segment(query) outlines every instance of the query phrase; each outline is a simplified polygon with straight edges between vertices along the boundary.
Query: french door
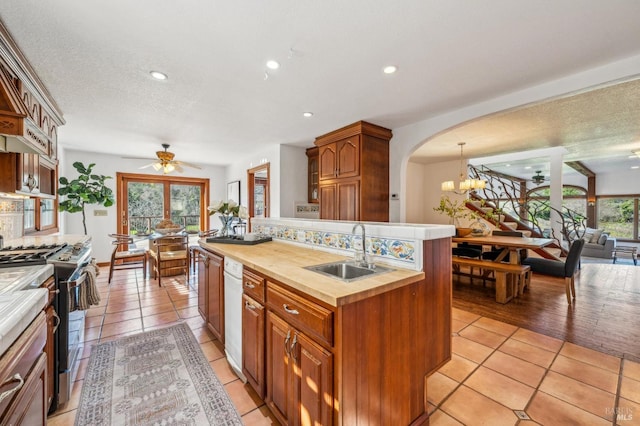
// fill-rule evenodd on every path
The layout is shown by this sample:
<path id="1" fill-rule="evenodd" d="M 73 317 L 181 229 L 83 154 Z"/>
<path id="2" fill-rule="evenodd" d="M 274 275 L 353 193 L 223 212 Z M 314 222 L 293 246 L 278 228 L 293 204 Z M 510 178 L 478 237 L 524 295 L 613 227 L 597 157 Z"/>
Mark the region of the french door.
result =
<path id="1" fill-rule="evenodd" d="M 118 227 L 119 233 L 133 235 L 146 235 L 152 233 L 159 222 L 165 219 L 169 219 L 173 222 L 184 227 L 187 232 L 192 233 L 208 229 L 208 216 L 206 208 L 209 203 L 209 179 L 147 175 L 139 174 L 117 173 L 117 197 Z"/>

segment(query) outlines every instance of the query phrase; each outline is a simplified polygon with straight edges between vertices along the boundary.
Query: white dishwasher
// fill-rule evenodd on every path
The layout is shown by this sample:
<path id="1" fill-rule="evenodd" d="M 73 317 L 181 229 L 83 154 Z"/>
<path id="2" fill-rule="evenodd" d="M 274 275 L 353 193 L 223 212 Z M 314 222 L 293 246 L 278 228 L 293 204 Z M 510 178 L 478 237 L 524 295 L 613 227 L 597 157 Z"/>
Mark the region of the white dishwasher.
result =
<path id="1" fill-rule="evenodd" d="M 225 351 L 228 361 L 240 379 L 246 383 L 246 379 L 242 372 L 242 296 L 243 292 L 242 281 L 243 265 L 235 260 L 225 257 L 224 264 L 224 294 L 225 324 Z"/>

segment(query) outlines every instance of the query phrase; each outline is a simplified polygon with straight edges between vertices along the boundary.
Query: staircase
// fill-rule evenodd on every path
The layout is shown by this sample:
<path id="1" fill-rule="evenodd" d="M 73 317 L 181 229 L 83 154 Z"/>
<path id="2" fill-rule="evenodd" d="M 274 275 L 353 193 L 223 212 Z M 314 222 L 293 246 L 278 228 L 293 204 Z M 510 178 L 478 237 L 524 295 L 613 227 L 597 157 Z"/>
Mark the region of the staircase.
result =
<path id="1" fill-rule="evenodd" d="M 476 193 L 470 193 L 471 198 L 467 200 L 466 207 L 476 213 L 479 217 L 492 224 L 498 229 L 508 231 L 521 231 L 524 237 L 539 238 L 544 237 L 536 230 L 524 223 L 518 218 L 503 212 L 495 213 L 495 205 L 490 201 L 483 198 Z M 558 249 L 561 256 L 566 256 L 566 251 L 555 242 L 542 249 L 538 249 L 532 250 L 545 259 L 559 259 L 545 249 Z"/>

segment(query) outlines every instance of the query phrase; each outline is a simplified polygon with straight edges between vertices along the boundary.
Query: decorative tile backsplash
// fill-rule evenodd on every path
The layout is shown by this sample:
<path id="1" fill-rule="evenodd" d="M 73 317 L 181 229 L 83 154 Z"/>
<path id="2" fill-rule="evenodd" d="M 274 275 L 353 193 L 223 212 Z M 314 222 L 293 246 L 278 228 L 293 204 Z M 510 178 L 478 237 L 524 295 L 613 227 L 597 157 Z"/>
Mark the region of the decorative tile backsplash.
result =
<path id="1" fill-rule="evenodd" d="M 23 201 L 10 198 L 0 198 L 0 233 L 6 241 L 7 240 L 18 238 L 23 235 L 23 213 L 24 205 Z"/>
<path id="2" fill-rule="evenodd" d="M 295 225 L 286 220 L 279 224 L 277 219 L 262 219 L 253 225 L 253 231 L 271 236 L 273 238 L 306 245 L 335 252 L 342 255 L 352 255 L 355 241 L 361 239 L 360 232 L 355 236 L 351 233 L 313 229 L 313 222 L 300 221 Z M 421 270 L 422 266 L 422 240 L 373 236 L 368 235 L 366 237 L 366 252 L 373 260 L 403 268 Z"/>

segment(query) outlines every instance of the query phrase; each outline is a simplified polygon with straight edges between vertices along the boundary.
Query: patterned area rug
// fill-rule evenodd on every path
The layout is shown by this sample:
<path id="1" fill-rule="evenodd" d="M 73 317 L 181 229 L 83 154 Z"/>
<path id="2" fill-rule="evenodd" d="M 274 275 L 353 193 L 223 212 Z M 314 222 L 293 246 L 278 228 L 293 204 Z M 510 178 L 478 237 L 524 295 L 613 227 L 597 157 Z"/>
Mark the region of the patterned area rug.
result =
<path id="1" fill-rule="evenodd" d="M 242 425 L 241 419 L 224 388 L 215 375 L 193 334 L 186 323 L 181 323 L 173 326 L 126 337 L 94 346 L 85 377 L 75 423 L 77 426 L 100 425 Z"/>

